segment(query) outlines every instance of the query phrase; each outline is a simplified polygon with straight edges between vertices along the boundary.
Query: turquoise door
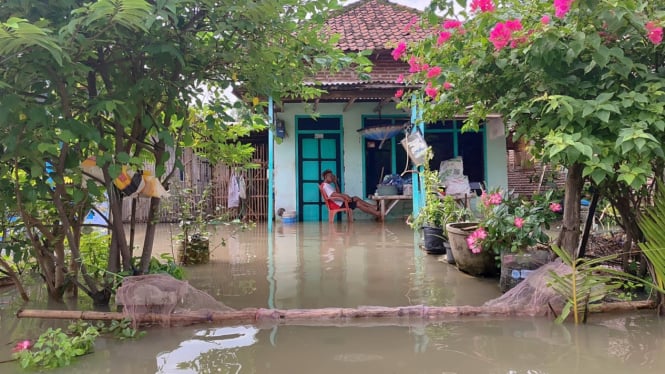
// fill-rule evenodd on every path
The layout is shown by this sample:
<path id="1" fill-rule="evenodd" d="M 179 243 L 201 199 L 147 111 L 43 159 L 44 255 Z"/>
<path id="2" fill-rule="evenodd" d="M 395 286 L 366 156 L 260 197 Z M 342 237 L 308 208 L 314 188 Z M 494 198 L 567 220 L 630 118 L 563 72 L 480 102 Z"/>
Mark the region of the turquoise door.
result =
<path id="1" fill-rule="evenodd" d="M 340 185 L 342 185 L 341 176 L 341 146 L 340 141 L 341 137 L 339 133 L 321 133 L 319 134 L 299 134 L 298 139 L 299 154 L 298 157 L 299 183 L 297 183 L 299 200 L 298 205 L 299 216 L 304 221 L 316 221 L 327 220 L 328 214 L 328 210 L 321 198 L 318 186 L 321 182 L 321 174 L 324 170 L 329 169 L 340 178 Z"/>

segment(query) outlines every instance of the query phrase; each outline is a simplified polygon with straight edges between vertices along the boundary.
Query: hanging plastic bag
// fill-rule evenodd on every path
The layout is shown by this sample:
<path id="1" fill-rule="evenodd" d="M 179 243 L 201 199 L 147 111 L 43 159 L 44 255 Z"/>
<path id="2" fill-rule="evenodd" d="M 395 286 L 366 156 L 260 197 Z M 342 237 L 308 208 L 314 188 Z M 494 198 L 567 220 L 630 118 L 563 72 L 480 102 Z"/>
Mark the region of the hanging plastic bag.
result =
<path id="1" fill-rule="evenodd" d="M 140 170 L 136 172 L 123 165 L 120 174 L 113 181 L 115 187 L 121 192 L 123 196 L 132 197 L 140 196 L 161 198 L 170 196 L 159 180 L 148 171 L 144 171 Z M 81 163 L 80 167 L 85 173 L 93 177 L 98 181 L 104 181 L 103 170 L 96 165 L 96 159 L 94 156 L 88 158 Z M 89 177 L 85 174 L 83 177 L 84 186 Z"/>
<path id="2" fill-rule="evenodd" d="M 236 208 L 240 206 L 240 191 L 239 187 L 238 180 L 235 174 L 232 174 L 230 179 L 228 183 L 228 202 L 227 204 L 228 208 Z"/>
<path id="3" fill-rule="evenodd" d="M 420 131 L 416 130 L 404 138 L 401 143 L 414 165 L 421 165 L 425 163 L 425 156 L 428 146 L 423 136 Z"/>
<path id="4" fill-rule="evenodd" d="M 247 198 L 246 189 L 246 183 L 243 175 L 241 174 L 238 178 L 239 197 L 244 200 Z"/>

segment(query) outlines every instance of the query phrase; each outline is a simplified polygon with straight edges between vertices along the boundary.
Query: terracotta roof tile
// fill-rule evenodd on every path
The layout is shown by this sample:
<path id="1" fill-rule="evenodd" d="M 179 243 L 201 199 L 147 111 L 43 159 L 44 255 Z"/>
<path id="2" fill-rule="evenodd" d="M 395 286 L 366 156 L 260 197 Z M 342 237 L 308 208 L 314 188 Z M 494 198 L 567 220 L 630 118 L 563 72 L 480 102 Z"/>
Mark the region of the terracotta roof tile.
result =
<path id="1" fill-rule="evenodd" d="M 333 16 L 325 23 L 329 27 L 328 32 L 340 34 L 339 47 L 345 51 L 353 51 L 391 49 L 401 41 L 409 42 L 423 39 L 428 33 L 416 26 L 407 28 L 408 24 L 423 13 L 419 10 L 392 3 L 386 0 L 363 0 L 342 8 L 339 14 Z"/>

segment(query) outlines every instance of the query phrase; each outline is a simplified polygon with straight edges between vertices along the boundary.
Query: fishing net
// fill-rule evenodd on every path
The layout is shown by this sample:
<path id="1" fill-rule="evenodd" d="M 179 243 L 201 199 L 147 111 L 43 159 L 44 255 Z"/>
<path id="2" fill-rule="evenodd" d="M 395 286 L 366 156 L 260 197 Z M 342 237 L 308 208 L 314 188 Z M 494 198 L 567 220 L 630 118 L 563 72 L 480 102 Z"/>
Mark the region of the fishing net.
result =
<path id="1" fill-rule="evenodd" d="M 551 280 L 550 271 L 560 275 L 571 274 L 571 268 L 560 260 L 555 261 L 548 263 L 533 271 L 521 282 L 513 288 L 498 298 L 486 302 L 483 306 L 498 307 L 513 307 L 527 309 L 540 309 L 549 305 L 555 310 L 561 310 L 565 302 L 564 298 L 553 290 L 547 283 Z"/>
<path id="2" fill-rule="evenodd" d="M 235 310 L 218 301 L 208 294 L 193 287 L 187 282 L 178 280 L 166 274 L 150 274 L 148 275 L 126 277 L 116 292 L 116 305 L 121 306 L 124 315 L 136 324 L 137 316 L 150 314 L 155 316 L 156 321 L 164 325 L 174 325 L 172 316 L 185 314 L 194 318 L 204 318 L 213 312 L 224 311 L 232 311 Z"/>

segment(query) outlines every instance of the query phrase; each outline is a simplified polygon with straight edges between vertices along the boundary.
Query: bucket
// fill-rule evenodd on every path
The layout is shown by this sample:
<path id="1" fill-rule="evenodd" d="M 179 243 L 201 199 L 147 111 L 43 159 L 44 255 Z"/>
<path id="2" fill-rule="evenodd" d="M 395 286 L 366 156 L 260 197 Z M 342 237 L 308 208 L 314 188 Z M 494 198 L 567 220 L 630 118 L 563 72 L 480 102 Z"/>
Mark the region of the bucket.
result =
<path id="1" fill-rule="evenodd" d="M 424 245 L 425 249 L 428 254 L 444 254 L 445 252 L 443 230 L 442 228 L 425 226 L 423 229 L 424 241 Z"/>
<path id="2" fill-rule="evenodd" d="M 287 211 L 283 213 L 282 218 L 282 222 L 285 224 L 292 224 L 296 222 L 297 220 L 297 212 L 295 211 Z"/>
<path id="3" fill-rule="evenodd" d="M 297 217 L 297 215 L 296 211 L 287 211 L 282 214 L 283 219 L 284 218 L 292 218 Z"/>

